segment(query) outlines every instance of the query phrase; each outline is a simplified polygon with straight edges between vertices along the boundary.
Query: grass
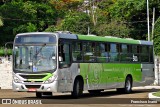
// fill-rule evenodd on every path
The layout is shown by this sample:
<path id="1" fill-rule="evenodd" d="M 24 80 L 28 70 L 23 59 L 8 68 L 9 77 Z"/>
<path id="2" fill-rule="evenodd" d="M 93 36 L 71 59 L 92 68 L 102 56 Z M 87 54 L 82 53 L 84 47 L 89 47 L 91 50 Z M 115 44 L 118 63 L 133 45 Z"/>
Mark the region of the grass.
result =
<path id="1" fill-rule="evenodd" d="M 160 91 L 159 91 L 155 93 L 152 94 L 155 96 L 160 97 Z"/>

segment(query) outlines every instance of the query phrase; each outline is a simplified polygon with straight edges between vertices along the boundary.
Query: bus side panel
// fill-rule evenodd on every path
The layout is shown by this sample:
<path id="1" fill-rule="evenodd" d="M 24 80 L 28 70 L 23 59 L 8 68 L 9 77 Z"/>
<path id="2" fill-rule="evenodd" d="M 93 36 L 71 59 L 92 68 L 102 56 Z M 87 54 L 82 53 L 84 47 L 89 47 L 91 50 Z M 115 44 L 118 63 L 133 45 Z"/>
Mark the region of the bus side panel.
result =
<path id="1" fill-rule="evenodd" d="M 83 77 L 84 79 L 85 89 L 89 90 L 100 89 L 118 88 L 123 88 L 125 83 L 126 76 L 130 74 L 132 77 L 134 82 L 140 82 L 142 79 L 141 64 L 127 64 L 109 63 L 84 63 L 80 64 L 80 69 L 81 73 L 80 73 Z"/>
<path id="2" fill-rule="evenodd" d="M 81 63 L 80 66 L 80 73 L 84 79 L 84 89 L 87 90 L 103 89 L 107 88 L 106 87 L 106 84 L 107 80 L 106 76 L 104 75 L 107 75 L 103 73 L 104 69 L 103 68 L 103 64 L 101 63 Z"/>
<path id="3" fill-rule="evenodd" d="M 142 72 L 142 80 L 138 82 L 134 82 L 133 86 L 142 86 L 149 85 L 153 84 L 155 78 L 154 75 L 154 64 L 141 64 Z"/>
<path id="4" fill-rule="evenodd" d="M 107 76 L 108 80 L 107 78 L 107 88 L 123 88 L 125 84 L 125 80 L 127 76 L 127 75 L 131 75 L 133 79 L 133 81 L 140 81 L 142 80 L 141 65 L 139 64 L 127 64 L 111 63 L 107 63 L 109 64 L 104 64 L 104 73 L 105 73 L 109 74 Z"/>

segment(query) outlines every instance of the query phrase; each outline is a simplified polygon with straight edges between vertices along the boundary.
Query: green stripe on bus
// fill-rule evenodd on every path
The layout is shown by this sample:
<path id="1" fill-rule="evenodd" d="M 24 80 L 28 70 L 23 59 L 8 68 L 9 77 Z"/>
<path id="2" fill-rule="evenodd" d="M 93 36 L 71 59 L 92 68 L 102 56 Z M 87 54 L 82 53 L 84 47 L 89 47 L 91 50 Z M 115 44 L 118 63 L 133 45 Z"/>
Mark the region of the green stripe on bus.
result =
<path id="1" fill-rule="evenodd" d="M 28 74 L 31 75 L 46 75 L 44 78 L 40 79 L 27 79 L 27 81 L 46 81 L 47 80 L 52 76 L 54 75 L 51 73 L 44 73 L 42 74 Z"/>

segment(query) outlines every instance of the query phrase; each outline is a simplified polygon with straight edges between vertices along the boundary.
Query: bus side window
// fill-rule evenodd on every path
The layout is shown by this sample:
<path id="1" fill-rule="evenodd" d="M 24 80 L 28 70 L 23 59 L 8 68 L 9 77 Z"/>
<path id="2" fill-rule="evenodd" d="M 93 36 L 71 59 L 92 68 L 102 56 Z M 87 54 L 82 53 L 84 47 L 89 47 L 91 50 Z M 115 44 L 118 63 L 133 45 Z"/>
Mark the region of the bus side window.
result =
<path id="1" fill-rule="evenodd" d="M 149 55 L 150 59 L 150 63 L 151 63 L 155 62 L 153 60 L 153 46 L 149 46 L 149 50 L 150 56 Z"/>
<path id="2" fill-rule="evenodd" d="M 117 44 L 112 43 L 109 45 L 111 45 L 109 54 L 110 58 L 110 62 L 118 62 L 119 60 L 119 55 L 117 47 Z"/>
<path id="3" fill-rule="evenodd" d="M 83 42 L 83 51 L 84 53 L 83 54 L 84 62 L 95 62 L 95 58 L 96 58 L 95 54 L 96 50 L 95 49 L 96 47 L 94 42 Z"/>
<path id="4" fill-rule="evenodd" d="M 59 61 L 62 61 L 60 62 L 65 61 L 65 59 L 63 51 L 63 44 L 59 44 L 58 48 L 59 52 L 58 54 L 59 56 Z"/>
<path id="5" fill-rule="evenodd" d="M 132 45 L 132 62 L 140 62 L 140 47 L 136 45 Z"/>
<path id="6" fill-rule="evenodd" d="M 147 46 L 143 46 L 141 52 L 141 61 L 144 62 L 149 62 L 149 53 L 148 55 L 149 51 L 149 47 Z"/>
<path id="7" fill-rule="evenodd" d="M 60 66 L 63 67 L 68 67 L 70 63 L 70 57 L 69 53 L 70 49 L 69 47 L 69 43 L 62 43 L 64 44 L 60 44 L 59 49 L 60 47 L 59 54 Z"/>
<path id="8" fill-rule="evenodd" d="M 82 61 L 82 46 L 81 42 L 72 42 L 72 60 L 75 61 Z"/>
<path id="9" fill-rule="evenodd" d="M 97 53 L 97 62 L 102 62 L 100 63 L 107 62 L 108 62 L 108 55 L 107 48 L 107 44 L 102 43 L 98 43 L 100 44 L 97 44 L 97 48 L 99 48 L 99 51 Z M 105 48 L 105 46 L 106 46 L 106 47 Z"/>
<path id="10" fill-rule="evenodd" d="M 130 62 L 129 53 L 127 53 L 128 49 L 126 48 L 128 48 L 126 44 L 122 44 L 121 46 L 121 50 L 120 54 L 121 56 L 121 60 L 119 61 L 124 62 Z"/>

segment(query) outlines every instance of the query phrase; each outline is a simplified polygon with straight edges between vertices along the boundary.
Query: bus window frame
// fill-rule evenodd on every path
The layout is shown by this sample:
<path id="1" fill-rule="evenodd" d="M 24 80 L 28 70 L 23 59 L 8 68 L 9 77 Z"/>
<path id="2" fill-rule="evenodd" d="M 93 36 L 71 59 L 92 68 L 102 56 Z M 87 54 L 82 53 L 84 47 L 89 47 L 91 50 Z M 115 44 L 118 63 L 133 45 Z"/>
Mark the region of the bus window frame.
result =
<path id="1" fill-rule="evenodd" d="M 152 47 L 152 51 L 153 50 L 153 46 L 152 45 L 148 45 L 132 44 L 126 43 L 110 42 L 103 42 L 99 41 L 83 40 L 77 40 L 67 39 L 63 39 L 63 41 L 71 42 L 70 43 L 70 54 L 71 64 L 73 63 L 123 63 L 128 64 L 128 63 L 130 64 L 134 63 L 135 64 L 150 64 L 155 62 L 150 62 L 150 57 L 149 56 L 149 61 L 149 62 L 140 62 L 142 61 L 140 60 L 136 62 L 135 63 L 132 59 L 129 61 L 124 61 L 122 62 L 121 59 L 121 53 L 119 50 L 118 53 L 120 56 L 119 61 L 110 61 L 110 57 L 108 54 L 109 60 L 105 62 L 97 62 L 97 52 L 98 54 L 97 50 L 95 54 L 96 54 L 95 60 L 94 62 L 92 61 L 84 61 L 84 54 L 83 43 L 90 42 L 88 43 L 93 43 L 94 41 L 96 47 L 97 45 L 103 43 L 101 44 L 105 44 L 105 51 L 106 49 L 106 45 L 107 47 L 107 51 L 109 49 L 111 49 L 111 47 L 108 47 L 109 46 L 112 44 L 117 44 L 115 45 L 119 44 L 120 47 L 121 45 L 121 49 L 123 44 L 126 45 L 127 45 L 127 53 L 125 54 L 133 54 L 131 55 L 136 54 L 138 54 L 141 60 L 141 56 L 140 54 L 141 54 L 140 50 L 141 51 L 139 47 L 139 51 L 140 53 L 136 52 L 138 53 L 133 53 L 132 47 L 134 46 L 138 46 L 142 47 L 143 46 L 147 46 Z M 82 53 L 81 51 L 82 56 L 82 60 L 80 61 L 73 61 L 72 56 L 72 42 L 80 42 L 82 47 Z M 106 52 L 109 54 L 110 52 L 110 50 Z M 150 52 L 149 54 L 149 55 L 150 56 Z M 128 48 L 129 46 L 129 50 Z M 148 50 L 150 51 L 150 49 Z"/>

